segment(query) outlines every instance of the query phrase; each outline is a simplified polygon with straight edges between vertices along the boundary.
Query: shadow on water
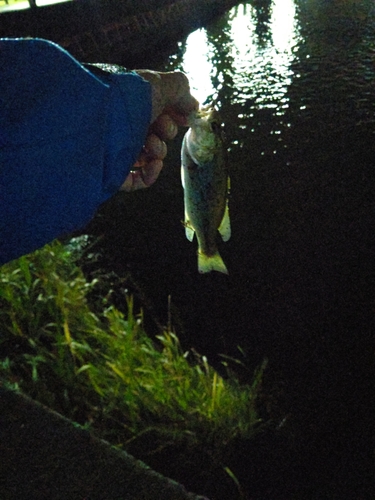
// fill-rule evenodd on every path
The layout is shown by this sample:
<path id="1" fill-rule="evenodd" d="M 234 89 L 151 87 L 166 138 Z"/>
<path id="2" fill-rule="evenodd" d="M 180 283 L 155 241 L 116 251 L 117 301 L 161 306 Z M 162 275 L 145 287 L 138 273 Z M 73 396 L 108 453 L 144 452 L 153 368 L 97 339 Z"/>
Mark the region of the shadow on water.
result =
<path id="1" fill-rule="evenodd" d="M 179 175 L 179 149 L 183 133 L 170 145 L 168 160 L 157 184 L 147 191 L 117 196 L 104 206 L 87 231 L 103 236 L 98 247 L 101 253 L 100 267 L 116 271 L 137 294 L 152 320 L 166 324 L 168 296 L 172 297 L 172 316 L 183 344 L 205 354 L 217 364 L 221 353 L 239 357 L 238 345 L 245 352 L 249 373 L 266 357 L 270 359 L 269 370 L 270 384 L 283 386 L 282 411 L 289 415 L 296 457 L 280 456 L 278 466 L 267 451 L 264 469 L 245 464 L 243 473 L 252 479 L 251 498 L 345 498 L 370 499 L 371 468 L 368 432 L 373 428 L 367 411 L 372 363 L 375 295 L 374 278 L 374 199 L 375 89 L 374 12 L 370 2 L 307 0 L 255 0 L 234 9 L 206 29 L 192 34 L 164 62 L 163 69 L 184 69 L 191 79 L 193 90 L 201 101 L 216 94 L 226 124 L 231 172 L 231 240 L 219 247 L 231 275 L 210 274 L 202 276 L 197 273 L 196 244 L 186 241 L 182 225 L 183 203 Z M 191 45 L 195 36 L 199 45 Z"/>

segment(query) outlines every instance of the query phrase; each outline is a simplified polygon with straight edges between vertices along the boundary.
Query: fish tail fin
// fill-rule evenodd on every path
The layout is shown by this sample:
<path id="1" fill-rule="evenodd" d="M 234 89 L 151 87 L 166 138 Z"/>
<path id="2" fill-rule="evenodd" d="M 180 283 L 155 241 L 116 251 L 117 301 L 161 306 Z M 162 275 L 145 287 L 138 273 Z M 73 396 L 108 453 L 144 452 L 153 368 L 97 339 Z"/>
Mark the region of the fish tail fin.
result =
<path id="1" fill-rule="evenodd" d="M 218 251 L 213 255 L 209 256 L 199 252 L 198 255 L 198 269 L 200 273 L 207 273 L 214 270 L 220 272 L 224 274 L 229 274 L 225 264 L 220 255 Z"/>

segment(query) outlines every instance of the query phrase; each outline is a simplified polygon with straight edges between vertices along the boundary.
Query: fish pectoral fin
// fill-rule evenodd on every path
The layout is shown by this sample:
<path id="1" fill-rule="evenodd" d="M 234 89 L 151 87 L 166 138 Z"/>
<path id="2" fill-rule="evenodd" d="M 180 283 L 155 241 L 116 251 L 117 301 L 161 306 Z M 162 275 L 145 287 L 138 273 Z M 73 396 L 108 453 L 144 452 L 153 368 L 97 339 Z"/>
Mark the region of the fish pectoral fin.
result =
<path id="1" fill-rule="evenodd" d="M 218 230 L 224 242 L 228 241 L 230 239 L 231 235 L 231 229 L 229 213 L 228 201 L 227 200 L 224 215 L 219 227 Z"/>
<path id="2" fill-rule="evenodd" d="M 188 219 L 186 219 L 184 220 L 186 221 L 182 222 L 185 228 L 185 234 L 187 239 L 192 242 L 194 237 L 194 230 L 190 224 Z"/>
<path id="3" fill-rule="evenodd" d="M 185 228 L 185 234 L 187 239 L 191 242 L 193 241 L 194 235 L 194 231 L 191 227 L 186 225 Z"/>

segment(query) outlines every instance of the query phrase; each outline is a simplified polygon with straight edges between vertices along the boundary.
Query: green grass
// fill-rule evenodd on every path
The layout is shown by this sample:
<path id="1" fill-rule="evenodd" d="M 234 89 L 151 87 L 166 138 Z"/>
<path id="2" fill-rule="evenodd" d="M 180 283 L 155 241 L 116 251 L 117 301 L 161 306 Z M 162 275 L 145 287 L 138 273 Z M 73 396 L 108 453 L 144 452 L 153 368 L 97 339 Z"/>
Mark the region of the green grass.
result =
<path id="1" fill-rule="evenodd" d="M 75 264 L 74 251 L 60 243 L 56 243 L 0 268 L 0 380 L 6 385 L 24 392 L 75 421 L 87 426 L 101 437 L 121 446 L 152 430 L 177 442 L 181 440 L 211 448 L 221 457 L 223 448 L 237 438 L 250 439 L 254 434 L 260 421 L 257 413 L 256 404 L 264 366 L 257 370 L 252 385 L 241 385 L 235 377 L 224 378 L 210 366 L 206 357 L 182 351 L 178 338 L 170 326 L 153 341 L 143 330 L 141 313 L 135 314 L 131 295 L 126 297 L 128 313 L 126 317 L 110 303 L 110 293 L 91 304 L 87 298 L 100 283 L 96 280 L 88 283 L 79 267 Z"/>

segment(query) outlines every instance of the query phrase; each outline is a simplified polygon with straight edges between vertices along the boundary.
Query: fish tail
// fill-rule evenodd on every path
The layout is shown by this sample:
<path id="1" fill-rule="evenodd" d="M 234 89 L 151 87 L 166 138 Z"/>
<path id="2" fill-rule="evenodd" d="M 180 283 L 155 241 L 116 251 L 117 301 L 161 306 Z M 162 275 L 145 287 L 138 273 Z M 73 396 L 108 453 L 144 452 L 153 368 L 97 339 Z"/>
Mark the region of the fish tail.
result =
<path id="1" fill-rule="evenodd" d="M 214 270 L 228 275 L 228 271 L 218 251 L 213 255 L 209 256 L 203 253 L 199 252 L 198 255 L 198 269 L 200 273 L 207 273 Z"/>

